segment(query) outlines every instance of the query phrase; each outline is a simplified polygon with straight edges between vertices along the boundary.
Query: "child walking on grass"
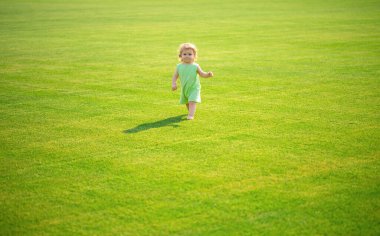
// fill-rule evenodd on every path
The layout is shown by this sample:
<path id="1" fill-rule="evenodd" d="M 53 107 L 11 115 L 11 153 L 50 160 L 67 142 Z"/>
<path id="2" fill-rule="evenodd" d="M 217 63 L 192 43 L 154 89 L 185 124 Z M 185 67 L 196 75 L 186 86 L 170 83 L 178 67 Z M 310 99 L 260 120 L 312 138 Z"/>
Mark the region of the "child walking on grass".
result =
<path id="1" fill-rule="evenodd" d="M 196 108 L 196 104 L 201 102 L 200 92 L 201 90 L 201 86 L 200 81 L 198 75 L 204 78 L 213 77 L 213 72 L 204 72 L 197 63 L 194 63 L 197 57 L 197 49 L 194 44 L 188 43 L 182 43 L 179 48 L 179 58 L 181 62 L 177 66 L 174 74 L 172 78 L 172 89 L 173 91 L 177 89 L 177 85 L 176 82 L 179 76 L 180 80 L 181 88 L 180 104 L 186 104 L 188 112 L 187 120 L 193 120 L 195 114 Z"/>

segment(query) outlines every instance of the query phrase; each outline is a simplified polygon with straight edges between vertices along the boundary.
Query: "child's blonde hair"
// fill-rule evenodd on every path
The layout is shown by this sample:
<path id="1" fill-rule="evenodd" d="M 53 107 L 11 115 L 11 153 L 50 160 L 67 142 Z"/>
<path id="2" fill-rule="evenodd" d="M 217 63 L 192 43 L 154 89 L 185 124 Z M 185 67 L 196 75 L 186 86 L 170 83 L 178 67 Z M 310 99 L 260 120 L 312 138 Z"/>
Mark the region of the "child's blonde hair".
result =
<path id="1" fill-rule="evenodd" d="M 195 45 L 191 43 L 184 43 L 182 44 L 181 44 L 178 50 L 179 52 L 179 59 L 181 62 L 181 55 L 184 50 L 191 49 L 193 51 L 194 55 L 194 58 L 196 61 L 197 57 L 197 49 Z"/>

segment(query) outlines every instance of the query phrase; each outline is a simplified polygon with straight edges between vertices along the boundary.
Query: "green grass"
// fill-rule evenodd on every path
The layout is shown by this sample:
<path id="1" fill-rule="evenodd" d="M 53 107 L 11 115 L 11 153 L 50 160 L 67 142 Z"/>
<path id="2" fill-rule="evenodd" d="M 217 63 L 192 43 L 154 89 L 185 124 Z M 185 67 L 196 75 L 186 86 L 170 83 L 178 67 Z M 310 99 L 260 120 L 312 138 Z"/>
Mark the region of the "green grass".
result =
<path id="1" fill-rule="evenodd" d="M 380 235 L 380 229 L 380 105 L 380 2 L 376 0 L 355 1 L 347 0 L 318 1 L 314 0 L 254 1 L 249 0 L 201 1 L 92 1 L 2 0 L 0 4 L 0 191 L 0 235 L 306 235 Z M 184 42 L 194 42 L 199 48 L 199 63 L 205 71 L 214 71 L 215 78 L 202 80 L 202 103 L 198 106 L 195 121 L 185 121 L 186 109 L 178 104 L 179 92 L 171 92 L 171 77 L 177 63 L 177 46 Z"/>

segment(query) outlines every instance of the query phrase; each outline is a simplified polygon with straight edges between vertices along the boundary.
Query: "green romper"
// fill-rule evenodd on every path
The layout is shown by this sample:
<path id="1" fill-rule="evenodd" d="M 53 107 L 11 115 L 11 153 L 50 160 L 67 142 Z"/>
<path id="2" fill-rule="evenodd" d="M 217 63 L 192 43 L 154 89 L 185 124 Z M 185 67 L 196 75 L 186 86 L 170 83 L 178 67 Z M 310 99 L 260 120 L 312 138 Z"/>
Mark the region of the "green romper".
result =
<path id="1" fill-rule="evenodd" d="M 197 65 L 196 63 L 190 64 L 181 63 L 177 65 L 177 69 L 179 76 L 181 84 L 181 91 L 180 104 L 186 104 L 189 102 L 195 102 L 200 103 L 201 99 L 200 94 L 201 86 L 199 78 L 197 71 L 198 67 L 198 63 Z"/>

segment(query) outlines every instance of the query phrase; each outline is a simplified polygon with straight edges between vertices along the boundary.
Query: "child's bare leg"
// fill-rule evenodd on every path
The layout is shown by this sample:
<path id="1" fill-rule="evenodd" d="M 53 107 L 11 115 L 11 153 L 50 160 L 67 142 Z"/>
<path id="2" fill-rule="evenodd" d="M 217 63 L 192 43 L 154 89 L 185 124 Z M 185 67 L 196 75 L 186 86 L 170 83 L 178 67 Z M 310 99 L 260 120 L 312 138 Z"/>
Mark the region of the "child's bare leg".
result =
<path id="1" fill-rule="evenodd" d="M 196 103 L 194 102 L 189 102 L 188 109 L 189 107 L 189 113 L 187 119 L 191 120 L 195 118 L 194 117 L 196 109 Z"/>
<path id="2" fill-rule="evenodd" d="M 189 110 L 189 103 L 187 103 L 186 105 L 188 112 Z"/>

